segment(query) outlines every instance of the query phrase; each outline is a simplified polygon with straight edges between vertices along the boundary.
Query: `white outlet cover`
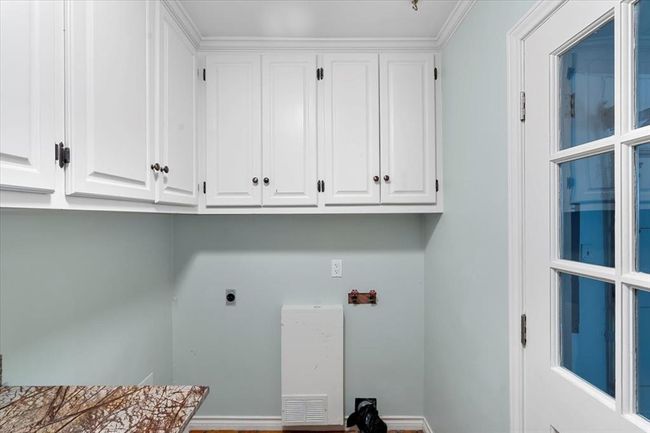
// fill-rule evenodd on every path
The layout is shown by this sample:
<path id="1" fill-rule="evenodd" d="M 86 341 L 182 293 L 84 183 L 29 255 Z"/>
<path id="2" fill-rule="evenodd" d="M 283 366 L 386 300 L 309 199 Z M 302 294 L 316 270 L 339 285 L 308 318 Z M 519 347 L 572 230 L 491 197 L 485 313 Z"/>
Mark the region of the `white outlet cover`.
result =
<path id="1" fill-rule="evenodd" d="M 332 259 L 331 262 L 331 277 L 334 278 L 342 278 L 342 259 Z"/>

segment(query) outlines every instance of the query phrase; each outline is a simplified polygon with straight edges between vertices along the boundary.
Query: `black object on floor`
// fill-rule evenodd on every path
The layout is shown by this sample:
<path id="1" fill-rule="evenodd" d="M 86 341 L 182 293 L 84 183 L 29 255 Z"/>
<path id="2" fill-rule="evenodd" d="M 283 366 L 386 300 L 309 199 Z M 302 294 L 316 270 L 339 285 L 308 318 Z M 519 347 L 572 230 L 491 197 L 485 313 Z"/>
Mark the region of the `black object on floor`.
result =
<path id="1" fill-rule="evenodd" d="M 356 411 L 349 416 L 347 420 L 347 427 L 356 426 L 358 427 L 361 433 L 387 433 L 387 424 L 380 418 L 376 408 L 372 401 L 364 400 L 357 406 Z"/>

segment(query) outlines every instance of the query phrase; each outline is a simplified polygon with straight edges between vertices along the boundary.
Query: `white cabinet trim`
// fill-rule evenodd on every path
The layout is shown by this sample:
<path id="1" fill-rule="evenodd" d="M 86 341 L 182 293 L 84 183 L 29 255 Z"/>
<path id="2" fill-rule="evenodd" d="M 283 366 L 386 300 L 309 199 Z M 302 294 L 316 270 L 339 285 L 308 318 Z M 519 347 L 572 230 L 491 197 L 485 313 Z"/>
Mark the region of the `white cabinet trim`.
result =
<path id="1" fill-rule="evenodd" d="M 95 29 L 92 13 L 97 4 L 93 2 L 73 2 L 67 1 L 65 14 L 66 77 L 65 103 L 66 121 L 66 143 L 71 149 L 73 163 L 68 166 L 66 172 L 66 192 L 71 195 L 111 197 L 121 199 L 154 201 L 154 177 L 147 164 L 153 163 L 154 149 L 154 120 L 153 99 L 154 95 L 152 70 L 154 63 L 154 26 L 158 4 L 146 1 L 141 3 L 145 8 L 146 26 L 144 30 L 146 51 L 145 70 L 139 72 L 145 73 L 145 123 L 144 144 L 146 153 L 139 176 L 131 178 L 104 171 L 100 168 L 95 167 L 94 159 L 95 127 L 95 87 L 106 83 L 95 83 L 94 57 L 92 50 Z M 119 164 L 120 155 L 116 155 L 113 164 Z M 132 65 L 134 74 L 138 72 L 136 66 Z M 76 25 L 71 25 L 74 19 Z M 80 31 L 82 35 L 77 36 Z"/>
<path id="2" fill-rule="evenodd" d="M 206 56 L 206 80 L 203 94 L 206 99 L 205 104 L 205 158 L 202 164 L 207 184 L 205 201 L 208 206 L 261 206 L 263 182 L 262 166 L 261 109 L 261 56 L 257 54 L 230 54 L 226 53 Z M 221 75 L 238 73 L 234 78 L 247 94 L 239 99 L 237 108 L 243 110 L 242 113 L 221 107 L 220 99 L 236 98 L 236 95 L 223 95 L 219 94 Z M 222 90 L 226 93 L 232 90 L 233 84 Z M 257 177 L 257 183 L 252 181 Z"/>
<path id="3" fill-rule="evenodd" d="M 385 53 L 380 56 L 381 158 L 381 203 L 386 204 L 407 204 L 436 203 L 436 145 L 435 78 L 435 59 L 432 53 Z M 419 105 L 423 108 L 413 114 L 408 111 L 410 107 Z M 397 90 L 392 89 L 394 85 L 408 86 Z M 403 150 L 407 144 L 413 152 Z M 402 75 L 398 78 L 393 78 L 399 71 Z"/>
<path id="4" fill-rule="evenodd" d="M 316 80 L 317 58 L 315 54 L 263 54 L 262 59 L 262 126 L 263 178 L 270 181 L 263 181 L 263 206 L 316 206 L 318 202 L 317 189 L 317 127 Z M 288 120 L 293 115 L 298 125 L 302 125 L 302 130 L 290 130 Z M 291 153 L 291 147 L 300 152 L 298 161 L 292 161 L 287 158 Z M 298 99 L 288 101 L 283 99 L 287 95 Z M 293 83 L 300 84 L 301 88 L 292 88 Z M 295 107 L 286 107 L 284 103 L 293 103 Z M 297 76 L 280 75 L 295 72 Z M 300 108 L 292 113 L 288 108 Z M 299 164 L 297 169 L 293 162 Z"/>
<path id="5" fill-rule="evenodd" d="M 54 143 L 63 140 L 63 122 L 61 96 L 63 85 L 62 70 L 57 69 L 63 50 L 63 10 L 61 2 L 3 2 L 0 7 L 7 8 L 2 15 L 3 20 L 10 20 L 1 28 L 3 49 L 1 78 L 3 87 L 2 116 L 3 125 L 0 125 L 0 182 L 2 188 L 47 193 L 55 190 Z M 19 35 L 6 34 L 15 26 L 20 26 Z M 19 19 L 22 13 L 27 23 Z"/>
<path id="6" fill-rule="evenodd" d="M 323 159 L 320 172 L 324 183 L 324 205 L 346 205 L 379 204 L 381 186 L 380 167 L 379 80 L 379 63 L 377 54 L 358 53 L 337 53 L 321 55 L 321 66 L 326 72 L 319 85 L 319 142 L 320 154 Z M 338 67 L 353 69 L 357 76 L 338 76 Z M 375 182 L 374 175 L 380 180 Z"/>
<path id="7" fill-rule="evenodd" d="M 195 48 L 166 8 L 159 8 L 160 16 L 157 22 L 157 51 L 158 49 L 156 80 L 156 144 L 155 148 L 156 156 L 155 161 L 169 168 L 169 173 L 161 172 L 155 174 L 155 203 L 163 203 L 196 206 L 198 202 L 198 192 L 196 186 L 198 174 L 196 104 L 196 68 L 197 64 Z M 184 78 L 191 89 L 191 100 L 188 109 L 186 100 L 183 106 L 177 101 L 171 101 L 170 88 L 170 66 L 183 67 L 182 72 L 187 74 Z M 181 65 L 179 60 L 170 61 L 169 56 L 170 42 L 176 37 L 188 55 L 192 63 Z M 170 114 L 170 110 L 178 110 L 177 105 L 186 107 L 182 114 L 190 113 L 190 120 L 186 124 L 187 118 L 176 119 Z M 185 140 L 173 141 L 170 132 L 174 130 L 190 131 Z M 178 156 L 182 161 L 173 160 L 172 155 Z M 170 152 L 175 148 L 177 152 Z M 186 182 L 181 183 L 180 178 Z"/>

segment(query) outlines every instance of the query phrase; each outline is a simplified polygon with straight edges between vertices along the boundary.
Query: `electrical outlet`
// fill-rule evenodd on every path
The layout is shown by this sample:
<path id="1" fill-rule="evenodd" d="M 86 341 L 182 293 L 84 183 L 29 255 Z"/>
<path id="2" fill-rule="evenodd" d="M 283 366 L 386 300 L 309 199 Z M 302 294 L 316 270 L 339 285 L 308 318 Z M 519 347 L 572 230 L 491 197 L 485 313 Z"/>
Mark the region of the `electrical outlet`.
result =
<path id="1" fill-rule="evenodd" d="M 236 304 L 236 290 L 232 289 L 228 289 L 227 291 L 226 289 L 226 305 L 229 306 L 235 306 Z"/>
<path id="2" fill-rule="evenodd" d="M 331 262 L 331 277 L 334 278 L 342 278 L 342 259 L 332 259 Z"/>

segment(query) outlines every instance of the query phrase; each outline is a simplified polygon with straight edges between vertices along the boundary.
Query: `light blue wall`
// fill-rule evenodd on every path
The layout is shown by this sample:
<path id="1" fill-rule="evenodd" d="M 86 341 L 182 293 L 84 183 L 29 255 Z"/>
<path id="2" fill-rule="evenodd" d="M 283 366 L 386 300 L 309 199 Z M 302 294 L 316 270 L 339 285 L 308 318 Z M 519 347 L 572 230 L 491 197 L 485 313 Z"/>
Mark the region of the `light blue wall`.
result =
<path id="1" fill-rule="evenodd" d="M 506 33 L 533 3 L 529 1 L 477 1 L 443 51 L 442 68 L 445 212 L 441 217 L 425 217 L 424 232 L 428 243 L 425 255 L 425 371 L 424 413 L 436 433 L 507 433 L 509 423 L 507 317 L 507 220 L 506 49 Z"/>
<path id="2" fill-rule="evenodd" d="M 0 353 L 4 354 L 4 382 L 11 384 L 121 384 L 138 383 L 152 371 L 156 383 L 171 383 L 171 321 L 172 273 L 171 258 L 172 221 L 170 216 L 124 214 L 98 212 L 4 211 L 0 211 Z"/>
<path id="3" fill-rule="evenodd" d="M 205 415 L 280 415 L 280 377 L 279 316 L 282 303 L 345 303 L 349 289 L 378 290 L 379 306 L 345 307 L 346 412 L 352 412 L 354 397 L 378 397 L 381 412 L 390 415 L 422 415 L 424 309 L 423 304 L 424 251 L 420 216 L 163 216 L 91 212 L 19 211 L 0 211 L 0 353 L 4 354 L 4 381 L 9 384 L 136 384 L 153 371 L 157 383 L 209 384 L 213 391 L 200 412 Z M 330 278 L 330 259 L 343 258 L 343 279 Z M 224 289 L 235 288 L 239 294 L 236 308 L 224 307 Z"/>
<path id="4" fill-rule="evenodd" d="M 177 290 L 174 308 L 174 382 L 179 383 L 204 383 L 211 386 L 212 392 L 200 411 L 200 415 L 243 415 L 280 416 L 280 309 L 283 304 L 335 303 L 345 305 L 345 357 L 346 413 L 352 412 L 355 397 L 378 397 L 380 411 L 386 415 L 421 415 L 423 388 L 423 251 L 420 216 L 363 215 L 343 216 L 179 216 L 174 219 L 174 258 Z M 347 293 L 352 287 L 360 290 L 377 289 L 379 298 L 378 306 L 347 306 Z M 331 258 L 343 258 L 343 279 L 330 278 Z M 225 289 L 237 289 L 237 307 L 225 307 Z"/>

